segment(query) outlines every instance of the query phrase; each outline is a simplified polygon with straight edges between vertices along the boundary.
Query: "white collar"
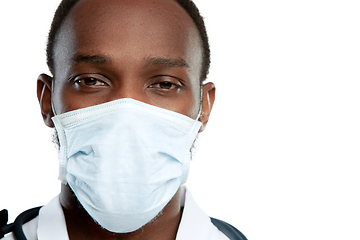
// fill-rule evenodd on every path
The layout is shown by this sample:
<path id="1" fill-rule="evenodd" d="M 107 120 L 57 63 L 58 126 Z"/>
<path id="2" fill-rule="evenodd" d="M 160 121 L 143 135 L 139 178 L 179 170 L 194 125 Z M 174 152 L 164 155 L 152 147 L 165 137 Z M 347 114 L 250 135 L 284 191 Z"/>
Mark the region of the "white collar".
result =
<path id="1" fill-rule="evenodd" d="M 46 240 L 50 239 L 55 240 L 69 240 L 66 225 L 64 214 L 59 200 L 59 195 L 51 200 L 48 204 L 41 208 L 39 214 L 39 219 L 37 231 L 38 240 Z"/>
<path id="2" fill-rule="evenodd" d="M 210 218 L 196 203 L 192 195 L 188 189 L 183 185 L 181 189 L 182 193 L 182 206 L 184 207 L 181 221 L 178 230 L 176 240 L 230 240 L 212 224 Z"/>
<path id="3" fill-rule="evenodd" d="M 212 224 L 210 219 L 205 212 L 204 213 L 195 202 L 189 190 L 185 186 L 181 186 L 181 191 L 182 205 L 184 208 L 182 218 L 178 230 L 176 240 L 227 240 L 229 239 Z M 51 200 L 48 204 L 41 208 L 39 216 L 37 232 L 38 240 L 46 240 L 50 239 L 55 240 L 69 240 L 66 225 L 64 214 L 59 199 L 59 195 Z"/>

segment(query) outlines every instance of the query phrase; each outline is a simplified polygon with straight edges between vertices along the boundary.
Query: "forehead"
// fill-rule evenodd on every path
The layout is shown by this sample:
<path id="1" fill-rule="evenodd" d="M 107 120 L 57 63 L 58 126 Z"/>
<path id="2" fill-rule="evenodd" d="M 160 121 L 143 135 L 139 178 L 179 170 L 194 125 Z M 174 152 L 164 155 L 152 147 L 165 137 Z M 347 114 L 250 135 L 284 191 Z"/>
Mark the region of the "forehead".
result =
<path id="1" fill-rule="evenodd" d="M 55 57 L 55 66 L 60 65 L 73 53 L 100 54 L 101 53 L 114 56 L 120 56 L 125 59 L 144 58 L 155 55 L 182 58 L 189 63 L 191 67 L 200 69 L 202 51 L 200 37 L 197 29 L 191 18 L 187 13 L 176 1 L 170 0 L 80 0 L 73 8 L 65 20 L 56 39 L 54 55 Z"/>

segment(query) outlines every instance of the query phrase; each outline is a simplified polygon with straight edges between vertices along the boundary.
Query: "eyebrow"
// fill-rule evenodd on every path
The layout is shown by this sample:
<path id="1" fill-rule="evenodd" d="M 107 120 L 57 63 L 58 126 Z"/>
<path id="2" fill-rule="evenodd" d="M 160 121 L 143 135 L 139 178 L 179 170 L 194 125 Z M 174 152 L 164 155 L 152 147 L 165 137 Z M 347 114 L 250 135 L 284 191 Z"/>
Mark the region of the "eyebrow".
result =
<path id="1" fill-rule="evenodd" d="M 175 68 L 189 68 L 188 64 L 184 59 L 180 58 L 155 57 L 147 57 L 145 60 L 145 66 L 150 66 L 148 65 L 163 67 L 170 68 L 174 67 Z M 97 64 L 105 64 L 110 63 L 111 65 L 112 60 L 111 58 L 105 55 L 92 55 L 80 54 L 76 54 L 70 59 L 75 63 L 81 63 L 81 62 Z"/>
<path id="2" fill-rule="evenodd" d="M 86 62 L 84 63 L 102 64 L 111 63 L 112 61 L 110 57 L 103 55 L 88 55 L 80 54 L 76 54 L 71 58 L 72 62 L 77 63 Z"/>
<path id="3" fill-rule="evenodd" d="M 180 58 L 176 58 L 158 57 L 149 57 L 145 59 L 145 65 L 147 66 L 149 65 L 162 67 L 173 68 L 171 67 L 180 68 L 189 68 L 189 66 L 187 62 L 184 59 Z"/>

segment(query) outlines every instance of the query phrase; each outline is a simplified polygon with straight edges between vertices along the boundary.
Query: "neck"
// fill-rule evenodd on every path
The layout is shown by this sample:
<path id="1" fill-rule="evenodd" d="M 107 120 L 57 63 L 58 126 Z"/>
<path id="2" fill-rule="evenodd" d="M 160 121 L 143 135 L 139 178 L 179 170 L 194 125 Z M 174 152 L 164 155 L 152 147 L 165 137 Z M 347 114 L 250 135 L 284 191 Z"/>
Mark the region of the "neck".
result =
<path id="1" fill-rule="evenodd" d="M 179 226 L 182 214 L 181 203 L 181 197 L 180 188 L 171 200 L 157 217 L 141 228 L 133 232 L 122 234 L 110 232 L 103 228 L 95 222 L 78 201 L 72 190 L 68 185 L 62 184 L 60 198 L 60 202 L 64 212 L 68 234 L 70 240 L 80 240 L 84 239 L 91 240 L 99 239 L 104 240 L 139 240 L 137 239 L 146 240 L 175 240 L 177 231 Z"/>

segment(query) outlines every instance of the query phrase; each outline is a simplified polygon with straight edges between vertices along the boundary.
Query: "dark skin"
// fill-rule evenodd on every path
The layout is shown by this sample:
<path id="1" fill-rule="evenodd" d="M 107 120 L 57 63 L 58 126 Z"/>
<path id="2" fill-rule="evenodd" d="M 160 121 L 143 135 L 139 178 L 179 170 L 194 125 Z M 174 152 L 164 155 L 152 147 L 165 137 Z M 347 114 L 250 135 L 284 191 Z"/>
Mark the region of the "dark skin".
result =
<path id="1" fill-rule="evenodd" d="M 52 108 L 52 101 L 56 114 L 91 106 L 122 98 L 131 98 L 185 115 L 195 119 L 201 109 L 202 132 L 205 128 L 215 99 L 215 87 L 213 83 L 200 84 L 200 76 L 202 59 L 201 41 L 195 25 L 190 17 L 175 1 L 169 0 L 82 0 L 73 8 L 63 24 L 57 37 L 57 42 L 54 49 L 55 55 L 55 70 L 53 78 L 44 74 L 40 75 L 37 82 L 37 93 L 45 125 L 54 128 L 51 118 L 54 114 Z M 78 201 L 68 185 L 62 184 L 60 202 L 64 212 L 70 240 L 93 239 L 112 239 L 175 240 L 182 213 L 180 203 L 180 192 L 179 190 L 165 208 L 160 216 L 135 232 L 124 234 L 118 234 L 107 231 L 94 222 Z"/>

